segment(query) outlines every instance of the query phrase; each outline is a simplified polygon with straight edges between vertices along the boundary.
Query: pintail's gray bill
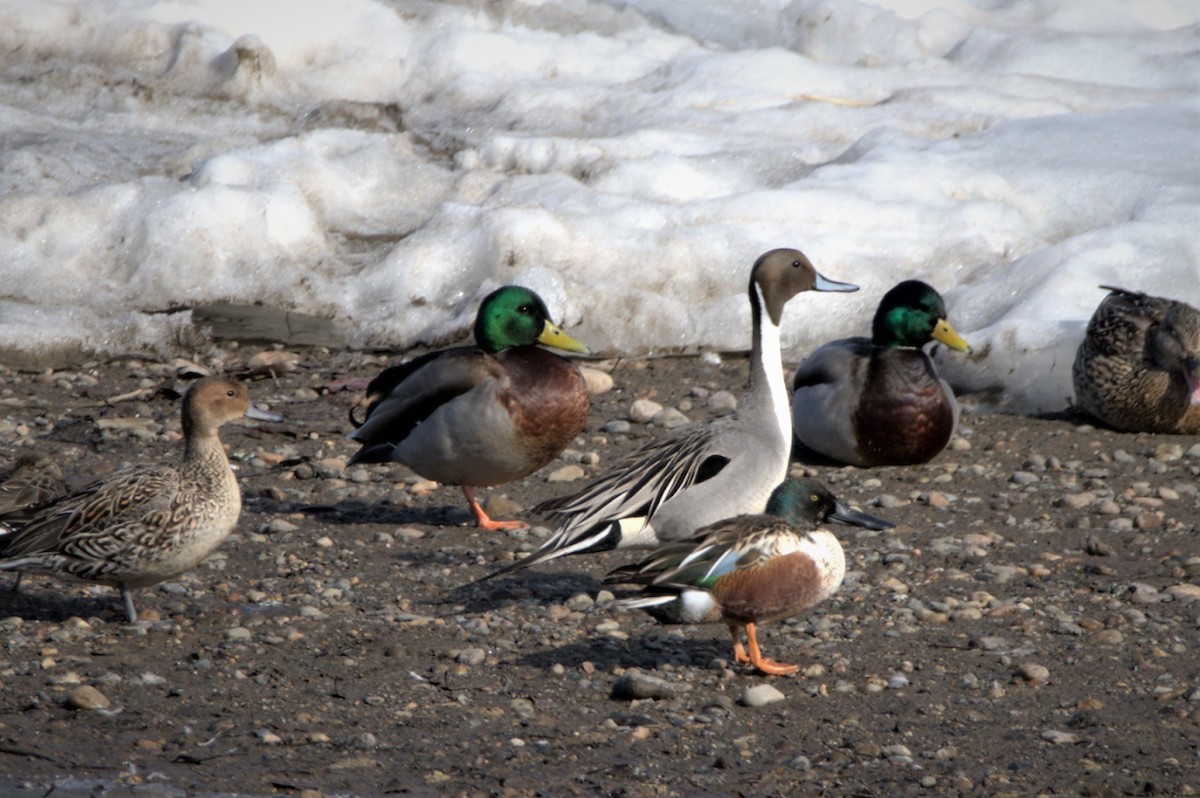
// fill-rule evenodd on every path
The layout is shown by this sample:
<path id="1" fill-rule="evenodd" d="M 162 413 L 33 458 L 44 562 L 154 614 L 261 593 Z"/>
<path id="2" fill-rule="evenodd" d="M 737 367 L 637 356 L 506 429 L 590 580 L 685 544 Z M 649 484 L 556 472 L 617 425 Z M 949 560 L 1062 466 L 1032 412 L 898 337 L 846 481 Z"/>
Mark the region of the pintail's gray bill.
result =
<path id="1" fill-rule="evenodd" d="M 829 279 L 817 272 L 815 282 L 812 290 L 834 292 L 853 292 L 859 290 L 859 286 L 854 284 L 835 281 Z"/>

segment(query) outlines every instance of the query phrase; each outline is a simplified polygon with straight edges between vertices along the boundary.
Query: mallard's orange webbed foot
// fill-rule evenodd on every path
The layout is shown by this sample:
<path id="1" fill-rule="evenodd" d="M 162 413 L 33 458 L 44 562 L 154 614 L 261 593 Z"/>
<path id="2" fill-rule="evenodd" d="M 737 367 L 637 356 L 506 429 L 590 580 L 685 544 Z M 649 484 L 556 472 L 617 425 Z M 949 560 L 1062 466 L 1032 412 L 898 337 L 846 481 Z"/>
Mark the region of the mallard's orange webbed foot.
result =
<path id="1" fill-rule="evenodd" d="M 475 498 L 473 488 L 463 484 L 462 490 L 468 502 L 478 527 L 491 531 L 500 531 L 525 528 L 529 525 L 520 520 L 508 521 L 497 521 L 490 518 Z"/>

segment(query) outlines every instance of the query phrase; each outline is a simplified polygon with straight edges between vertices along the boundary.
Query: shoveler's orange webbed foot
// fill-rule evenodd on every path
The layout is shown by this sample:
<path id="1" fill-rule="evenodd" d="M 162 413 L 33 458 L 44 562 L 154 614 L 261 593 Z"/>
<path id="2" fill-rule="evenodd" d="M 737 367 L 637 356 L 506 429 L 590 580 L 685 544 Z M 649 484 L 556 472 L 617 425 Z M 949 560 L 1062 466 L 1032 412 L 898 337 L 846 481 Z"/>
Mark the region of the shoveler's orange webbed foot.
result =
<path id="1" fill-rule="evenodd" d="M 767 658 L 763 658 L 756 661 L 750 662 L 755 668 L 764 673 L 770 675 L 787 675 L 795 673 L 799 670 L 799 666 L 794 664 L 780 663 L 774 660 Z"/>
<path id="2" fill-rule="evenodd" d="M 527 523 L 519 520 L 509 521 L 498 521 L 490 518 L 476 499 L 472 488 L 465 485 L 461 487 L 468 501 L 478 527 L 491 531 L 500 531 L 525 528 L 529 527 Z"/>
<path id="3" fill-rule="evenodd" d="M 755 623 L 747 623 L 745 627 L 749 652 L 747 660 L 750 664 L 761 672 L 770 675 L 786 675 L 794 673 L 800 669 L 797 665 L 777 662 L 771 659 L 762 656 L 757 640 Z"/>

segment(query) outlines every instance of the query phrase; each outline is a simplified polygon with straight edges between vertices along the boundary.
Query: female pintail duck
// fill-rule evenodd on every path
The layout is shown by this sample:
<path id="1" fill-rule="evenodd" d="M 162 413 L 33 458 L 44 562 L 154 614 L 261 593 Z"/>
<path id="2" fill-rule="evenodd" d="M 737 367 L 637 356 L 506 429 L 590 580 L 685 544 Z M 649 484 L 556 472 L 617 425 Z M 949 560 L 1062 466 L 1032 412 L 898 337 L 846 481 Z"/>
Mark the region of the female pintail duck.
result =
<path id="1" fill-rule="evenodd" d="M 57 462 L 45 454 L 34 452 L 27 452 L 20 455 L 0 476 L 0 531 L 9 523 L 21 520 L 23 514 L 67 493 L 61 469 Z"/>
<path id="2" fill-rule="evenodd" d="M 245 386 L 224 377 L 209 377 L 196 382 L 182 400 L 183 460 L 178 466 L 146 465 L 123 469 L 75 493 L 69 494 L 36 511 L 28 521 L 0 539 L 0 570 L 39 572 L 114 585 L 120 589 L 130 623 L 138 621 L 130 590 L 152 585 L 185 573 L 203 561 L 233 530 L 241 509 L 240 492 L 217 432 L 222 423 L 241 417 L 280 422 L 281 417 L 252 407 Z"/>
<path id="3" fill-rule="evenodd" d="M 517 286 L 505 286 L 488 295 L 481 304 L 473 327 L 477 345 L 433 352 L 382 372 L 367 388 L 365 420 L 359 423 L 352 412 L 351 420 L 358 428 L 347 435 L 363 445 L 348 463 L 402 462 L 425 478 L 460 486 L 480 527 L 493 530 L 526 526 L 522 521 L 492 521 L 474 497 L 474 488 L 501 485 L 525 477 L 550 462 L 583 430 L 590 407 L 587 385 L 577 366 L 535 344 L 586 354 L 590 350 L 551 323 L 545 303 L 531 290 Z"/>
<path id="4" fill-rule="evenodd" d="M 645 445 L 570 496 L 554 499 L 534 507 L 557 522 L 556 532 L 534 553 L 489 575 L 494 576 L 567 555 L 634 546 L 650 546 L 688 536 L 699 527 L 733 515 L 763 511 L 773 486 L 785 478 L 790 457 L 791 427 L 780 353 L 780 324 L 786 302 L 803 291 L 855 291 L 857 286 L 832 281 L 820 275 L 804 255 L 793 249 L 775 249 L 762 255 L 752 269 L 748 290 L 753 330 L 749 383 L 736 414 L 709 424 L 682 427 Z"/>
<path id="5" fill-rule="evenodd" d="M 799 668 L 762 657 L 755 629 L 761 623 L 793 617 L 835 594 L 845 575 L 844 552 L 835 535 L 820 526 L 828 520 L 875 529 L 894 527 L 891 522 L 844 507 L 821 483 L 806 478 L 782 482 L 771 495 L 766 514 L 730 518 L 697 530 L 691 538 L 666 544 L 640 562 L 612 571 L 605 582 L 645 584 L 644 595 L 618 602 L 625 607 L 646 609 L 661 620 L 678 623 L 726 622 L 732 635 L 736 662 L 751 664 L 763 673 L 778 675 L 793 673 Z M 748 654 L 740 635 L 744 627 Z"/>
<path id="6" fill-rule="evenodd" d="M 951 388 L 938 375 L 931 359 L 921 347 L 935 339 L 958 351 L 969 351 L 969 346 L 947 321 L 945 306 L 939 293 L 924 282 L 912 280 L 900 283 L 884 295 L 874 317 L 871 339 L 858 337 L 833 341 L 820 346 L 799 365 L 793 380 L 792 416 L 796 437 L 808 448 L 841 462 L 859 466 L 900 465 L 927 462 L 946 447 L 956 429 L 959 409 Z"/>
<path id="7" fill-rule="evenodd" d="M 1186 303 L 1101 285 L 1110 292 L 1092 315 L 1072 366 L 1076 405 L 1106 424 L 1118 430 L 1184 434 L 1200 434 L 1200 311 Z"/>

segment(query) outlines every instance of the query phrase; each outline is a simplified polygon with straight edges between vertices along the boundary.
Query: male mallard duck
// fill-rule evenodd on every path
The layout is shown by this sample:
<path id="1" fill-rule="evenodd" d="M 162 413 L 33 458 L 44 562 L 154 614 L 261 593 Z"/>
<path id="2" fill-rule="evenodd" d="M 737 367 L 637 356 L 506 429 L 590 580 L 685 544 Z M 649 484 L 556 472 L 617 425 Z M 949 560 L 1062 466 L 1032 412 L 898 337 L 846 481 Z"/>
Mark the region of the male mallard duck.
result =
<path id="1" fill-rule="evenodd" d="M 880 530 L 895 524 L 842 506 L 822 483 L 804 478 L 782 482 L 773 492 L 765 514 L 728 518 L 698 530 L 689 538 L 664 545 L 639 562 L 610 572 L 605 583 L 634 583 L 646 585 L 643 596 L 619 601 L 622 606 L 646 609 L 662 620 L 685 623 L 726 622 L 733 638 L 735 660 L 769 674 L 790 674 L 799 668 L 762 657 L 756 637 L 756 624 L 792 617 L 835 594 L 845 575 L 845 555 L 835 535 L 819 526 L 828 520 Z M 742 646 L 741 631 L 744 627 L 749 653 Z"/>
<path id="2" fill-rule="evenodd" d="M 948 444 L 957 424 L 959 408 L 949 385 L 939 377 L 932 361 L 922 346 L 935 339 L 958 351 L 969 351 L 969 346 L 949 324 L 943 300 L 936 290 L 923 282 L 912 280 L 900 283 L 884 295 L 874 317 L 871 339 L 857 337 L 824 343 L 799 365 L 793 381 L 792 417 L 797 438 L 810 449 L 838 461 L 859 466 L 898 465 L 928 462 Z"/>
<path id="3" fill-rule="evenodd" d="M 1185 434 L 1200 434 L 1200 312 L 1186 303 L 1101 285 L 1109 292 L 1092 316 L 1077 352 L 1072 371 L 1077 406 L 1109 425 L 1119 430 Z"/>
<path id="4" fill-rule="evenodd" d="M 64 495 L 67 491 L 61 470 L 57 462 L 44 454 L 28 452 L 21 455 L 0 476 L 0 530 L 15 520 L 19 520 L 22 513 Z M 5 518 L 15 514 L 16 518 Z"/>
<path id="5" fill-rule="evenodd" d="M 159 583 L 190 570 L 206 558 L 234 528 L 241 509 L 240 491 L 218 436 L 219 426 L 240 416 L 278 422 L 281 417 L 252 407 L 245 386 L 227 378 L 211 377 L 196 382 L 183 399 L 184 455 L 179 466 L 143 465 L 122 470 L 36 510 L 28 521 L 0 539 L 0 570 L 39 572 L 114 585 L 120 589 L 130 623 L 138 621 L 130 590 Z"/>
<path id="6" fill-rule="evenodd" d="M 749 384 L 735 415 L 708 424 L 682 427 L 645 445 L 572 495 L 547 501 L 533 508 L 557 520 L 557 531 L 534 553 L 493 573 L 491 577 L 566 555 L 634 546 L 651 546 L 685 537 L 699 527 L 733 515 L 763 511 L 772 487 L 785 478 L 790 457 L 791 429 L 780 352 L 780 324 L 785 303 L 803 291 L 855 291 L 857 286 L 832 281 L 820 275 L 802 253 L 792 249 L 776 249 L 763 254 L 752 268 L 748 293 L 752 316 L 753 334 Z"/>
<path id="7" fill-rule="evenodd" d="M 590 407 L 587 385 L 577 366 L 535 344 L 586 354 L 590 350 L 551 323 L 545 303 L 531 290 L 517 286 L 505 286 L 488 295 L 481 304 L 474 325 L 476 345 L 433 352 L 382 372 L 367 388 L 365 421 L 350 417 L 358 428 L 346 436 L 363 444 L 348 463 L 402 462 L 427 479 L 460 485 L 479 526 L 493 530 L 526 526 L 520 521 L 492 521 L 475 499 L 473 487 L 497 486 L 525 477 L 550 462 L 583 430 Z"/>

